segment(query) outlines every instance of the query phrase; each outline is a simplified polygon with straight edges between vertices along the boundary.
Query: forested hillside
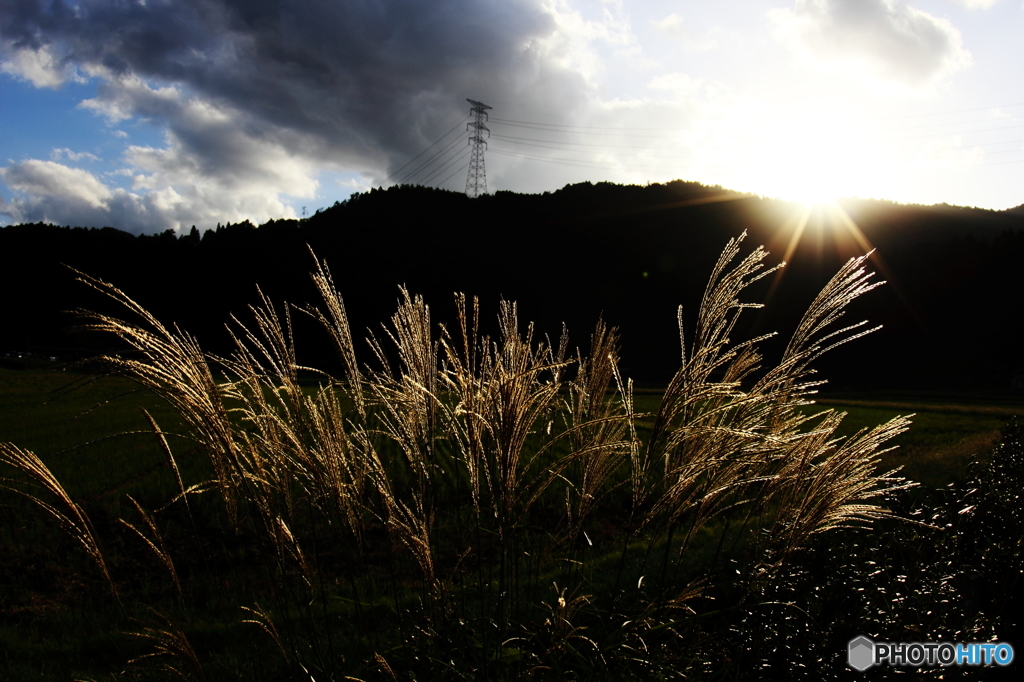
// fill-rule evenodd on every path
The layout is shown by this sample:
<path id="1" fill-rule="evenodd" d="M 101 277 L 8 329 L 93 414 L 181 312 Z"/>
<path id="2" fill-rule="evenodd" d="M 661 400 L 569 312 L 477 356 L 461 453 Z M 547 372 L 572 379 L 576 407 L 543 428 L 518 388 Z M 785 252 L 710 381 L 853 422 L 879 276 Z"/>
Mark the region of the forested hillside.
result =
<path id="1" fill-rule="evenodd" d="M 844 260 L 875 246 L 874 265 L 889 283 L 858 302 L 852 314 L 885 328 L 826 359 L 822 374 L 836 384 L 861 386 L 1006 388 L 1023 365 L 1012 326 L 1024 316 L 1024 216 L 1017 210 L 999 212 L 947 206 L 909 206 L 870 200 L 841 201 L 844 213 L 823 206 L 812 208 L 690 183 L 641 186 L 584 183 L 537 196 L 502 192 L 472 200 L 459 193 L 409 186 L 370 191 L 320 211 L 306 220 L 231 224 L 189 234 L 136 236 L 119 230 L 70 228 L 39 224 L 0 228 L 0 283 L 3 287 L 0 353 L 28 352 L 67 359 L 99 349 L 108 341 L 74 333 L 72 308 L 116 310 L 74 279 L 70 266 L 119 286 L 165 322 L 176 322 L 214 351 L 228 351 L 225 322 L 232 313 L 244 319 L 247 306 L 258 299 L 257 286 L 273 300 L 303 304 L 316 299 L 307 274 L 314 263 L 309 248 L 328 262 L 357 329 L 376 327 L 393 313 L 401 285 L 425 296 L 437 321 L 450 320 L 454 290 L 480 297 L 485 319 L 493 319 L 500 298 L 519 301 L 522 320 L 535 320 L 539 332 L 558 337 L 565 322 L 573 345 L 584 346 L 598 316 L 622 329 L 624 370 L 641 381 L 662 382 L 675 370 L 679 349 L 675 310 L 681 303 L 690 326 L 712 265 L 727 240 L 747 230 L 746 250 L 764 243 L 776 263 L 793 247 L 788 268 L 761 281 L 762 293 L 772 296 L 771 312 L 748 311 L 744 333 L 788 332 L 821 286 Z M 330 345 L 311 322 L 296 315 L 296 332 L 303 337 L 301 362 L 317 366 L 332 362 Z"/>

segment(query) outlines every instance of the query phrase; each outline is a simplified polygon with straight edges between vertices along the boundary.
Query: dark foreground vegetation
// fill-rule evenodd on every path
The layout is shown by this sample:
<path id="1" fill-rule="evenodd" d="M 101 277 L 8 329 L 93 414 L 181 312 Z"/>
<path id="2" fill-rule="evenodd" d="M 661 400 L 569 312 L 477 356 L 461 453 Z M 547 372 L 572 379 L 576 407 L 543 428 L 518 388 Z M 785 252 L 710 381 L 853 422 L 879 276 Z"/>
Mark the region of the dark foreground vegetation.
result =
<path id="1" fill-rule="evenodd" d="M 116 339 L 121 350 L 101 362 L 126 378 L 104 390 L 137 385 L 140 426 L 122 427 L 156 446 L 111 462 L 100 440 L 89 458 L 1 444 L 4 556 L 0 663 L 13 679 L 367 680 L 882 679 L 895 671 L 854 672 L 845 666 L 846 642 L 860 634 L 891 641 L 1019 641 L 1024 431 L 1018 421 L 1004 426 L 998 447 L 944 487 L 913 486 L 891 469 L 893 445 L 910 423 L 902 416 L 851 433 L 841 413 L 808 404 L 819 384 L 812 370 L 826 351 L 857 363 L 855 348 L 830 349 L 868 329 L 846 313 L 875 285 L 864 258 L 849 260 L 824 287 L 768 362 L 760 351 L 772 339 L 744 334 L 753 291 L 774 276 L 759 249 L 743 253 L 734 240 L 719 259 L 690 324 L 680 315 L 674 366 L 668 385 L 650 400 L 621 372 L 619 333 L 599 321 L 587 343 L 543 336 L 503 302 L 491 335 L 474 299 L 457 295 L 451 321 L 440 326 L 422 299 L 403 293 L 392 321 L 370 339 L 371 361 L 358 351 L 349 314 L 326 266 L 318 262 L 311 282 L 320 302 L 302 311 L 264 299 L 233 329 L 234 349 L 209 354 L 189 335 L 160 321 L 118 290 L 84 275 L 81 279 L 119 311 L 88 314 L 90 330 Z M 338 357 L 330 372 L 311 369 L 296 354 L 299 318 L 315 321 Z M 955 669 L 908 671 L 917 678 L 979 674 Z M 119 475 L 150 457 L 136 478 Z"/>

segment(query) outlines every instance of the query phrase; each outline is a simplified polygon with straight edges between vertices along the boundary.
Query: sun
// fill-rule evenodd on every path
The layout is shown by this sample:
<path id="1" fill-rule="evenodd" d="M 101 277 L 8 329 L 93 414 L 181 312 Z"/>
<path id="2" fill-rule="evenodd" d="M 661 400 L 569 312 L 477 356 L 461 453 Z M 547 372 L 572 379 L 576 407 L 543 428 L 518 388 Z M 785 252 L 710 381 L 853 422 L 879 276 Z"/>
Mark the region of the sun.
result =
<path id="1" fill-rule="evenodd" d="M 770 133 L 761 137 L 755 147 L 751 173 L 757 175 L 757 184 L 764 195 L 808 205 L 832 205 L 840 198 L 860 195 L 878 174 L 878 161 L 869 147 L 849 126 L 844 126 L 835 118 L 806 116 L 776 121 Z"/>
<path id="2" fill-rule="evenodd" d="M 836 158 L 821 158 L 814 150 L 795 152 L 791 150 L 787 157 L 777 158 L 774 169 L 768 175 L 766 184 L 771 188 L 770 194 L 784 200 L 812 206 L 827 206 L 834 205 L 838 199 L 855 195 L 858 172 L 845 162 Z"/>
<path id="3" fill-rule="evenodd" d="M 811 186 L 806 183 L 796 183 L 792 189 L 780 192 L 779 198 L 813 208 L 830 207 L 836 204 L 841 195 L 837 189 L 827 186 L 817 187 Z"/>

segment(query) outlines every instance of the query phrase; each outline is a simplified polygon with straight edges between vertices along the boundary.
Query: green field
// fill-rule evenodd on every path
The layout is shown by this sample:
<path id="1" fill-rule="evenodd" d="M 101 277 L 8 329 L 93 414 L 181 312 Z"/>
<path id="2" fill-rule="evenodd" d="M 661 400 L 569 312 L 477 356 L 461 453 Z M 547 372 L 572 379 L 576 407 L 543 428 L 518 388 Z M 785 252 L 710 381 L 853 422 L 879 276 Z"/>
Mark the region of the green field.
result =
<path id="1" fill-rule="evenodd" d="M 175 431 L 180 424 L 176 414 L 159 399 L 142 391 L 131 381 L 119 377 L 82 374 L 72 371 L 0 370 L 0 442 L 12 442 L 39 455 L 75 497 L 94 502 L 103 500 L 115 504 L 121 493 L 151 497 L 167 490 L 153 490 L 158 470 L 168 462 L 142 410 L 148 411 L 164 431 Z M 184 451 L 189 448 L 186 440 L 171 445 Z"/>
<path id="2" fill-rule="evenodd" d="M 828 393 L 817 397 L 816 404 L 804 409 L 809 415 L 828 408 L 847 414 L 838 430 L 839 435 L 849 436 L 861 429 L 873 427 L 898 415 L 914 415 L 910 430 L 895 437 L 892 442 L 897 448 L 883 456 L 883 464 L 889 468 L 903 467 L 900 475 L 931 487 L 941 487 L 963 478 L 968 464 L 975 459 L 984 459 L 999 438 L 1001 429 L 1009 417 L 1024 415 L 1024 395 L 1017 393 L 967 395 L 941 392 L 897 392 L 888 394 Z M 660 401 L 660 392 L 655 389 L 646 389 L 636 395 L 636 411 L 654 412 Z"/>
<path id="3" fill-rule="evenodd" d="M 95 376 L 68 371 L 0 369 L 0 442 L 12 442 L 39 454 L 74 496 L 92 501 L 109 500 L 113 505 L 122 493 L 147 497 L 168 493 L 161 485 L 159 471 L 168 462 L 142 410 L 147 410 L 165 431 L 174 432 L 181 427 L 177 414 L 159 399 L 144 392 L 129 380 L 115 376 Z M 806 409 L 809 414 L 828 408 L 847 413 L 838 433 L 848 436 L 901 415 L 914 414 L 912 428 L 892 441 L 898 448 L 884 457 L 886 465 L 903 467 L 902 476 L 936 488 L 962 478 L 964 468 L 972 459 L 985 456 L 998 439 L 1000 429 L 1011 415 L 1024 415 L 1024 397 L 1018 393 L 988 394 L 977 396 L 922 392 L 881 395 L 849 394 L 826 394 Z M 656 412 L 661 398 L 658 389 L 645 389 L 635 394 L 636 412 Z M 171 441 L 175 451 L 188 452 L 188 440 Z M 187 467 L 190 461 L 186 455 L 178 464 Z M 206 471 L 199 462 L 194 476 Z"/>

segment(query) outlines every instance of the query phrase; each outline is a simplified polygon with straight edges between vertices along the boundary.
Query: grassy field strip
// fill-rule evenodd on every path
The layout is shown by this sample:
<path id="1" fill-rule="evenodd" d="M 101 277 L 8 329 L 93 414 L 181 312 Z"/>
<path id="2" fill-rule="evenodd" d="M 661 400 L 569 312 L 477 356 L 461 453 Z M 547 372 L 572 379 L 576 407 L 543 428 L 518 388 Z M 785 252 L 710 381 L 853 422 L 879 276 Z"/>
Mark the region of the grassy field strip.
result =
<path id="1" fill-rule="evenodd" d="M 967 475 L 969 462 L 977 459 L 986 460 L 993 446 L 999 441 L 1001 431 L 1010 417 L 1024 413 L 1024 408 L 1007 404 L 1013 397 L 1007 396 L 1004 403 L 979 405 L 923 400 L 875 400 L 827 398 L 805 408 L 808 412 L 831 408 L 847 412 L 838 435 L 850 436 L 861 428 L 867 428 L 900 414 L 913 414 L 911 428 L 891 441 L 898 448 L 882 455 L 882 467 L 902 466 L 901 475 L 931 488 L 940 488 Z"/>
<path id="2" fill-rule="evenodd" d="M 822 406 L 859 407 L 919 412 L 923 411 L 962 414 L 972 414 L 1005 417 L 1024 415 L 1024 406 L 1011 407 L 1007 406 L 947 404 L 866 400 L 828 399 L 821 399 L 814 404 Z"/>
<path id="3" fill-rule="evenodd" d="M 137 384 L 119 376 L 95 377 L 82 374 L 40 370 L 18 371 L 0 370 L 0 442 L 14 442 L 35 452 L 60 476 L 66 480 L 69 492 L 83 501 L 93 502 L 118 491 L 159 500 L 167 491 L 149 476 L 167 465 L 167 460 L 140 408 L 148 410 L 166 431 L 175 432 L 181 429 L 181 420 L 163 401 L 147 392 L 138 390 Z M 195 480 L 201 480 L 205 469 L 193 470 L 197 458 L 184 456 L 181 463 Z M 171 444 L 177 453 L 185 454 L 192 444 L 172 437 Z"/>
<path id="4" fill-rule="evenodd" d="M 16 441 L 35 449 L 57 469 L 70 474 L 71 488 L 86 501 L 93 501 L 128 487 L 135 496 L 143 492 L 146 477 L 167 464 L 153 437 L 144 433 L 102 441 L 80 450 L 66 450 L 120 431 L 149 430 L 137 408 L 142 404 L 156 414 L 169 431 L 181 425 L 176 417 L 158 400 L 143 393 L 121 395 L 135 386 L 123 378 L 107 377 L 66 395 L 59 389 L 84 377 L 60 372 L 0 372 L 0 441 Z M 941 486 L 956 478 L 964 465 L 974 455 L 982 454 L 996 442 L 1003 421 L 1010 416 L 1024 414 L 1024 405 L 1012 405 L 1014 396 L 995 396 L 983 405 L 948 401 L 949 394 L 939 394 L 932 401 L 928 394 L 916 394 L 910 399 L 821 398 L 807 408 L 810 412 L 833 407 L 848 412 L 839 433 L 850 436 L 862 427 L 875 425 L 898 414 L 916 413 L 911 430 L 895 439 L 900 448 L 886 457 L 885 465 L 903 465 L 905 475 L 930 485 Z M 639 413 L 654 413 L 658 409 L 664 389 L 649 387 L 634 390 L 634 409 Z M 653 425 L 653 416 L 637 420 L 641 435 L 645 435 Z M 191 449 L 191 444 L 174 442 L 175 449 Z M 119 395 L 96 412 L 90 408 Z M 185 456 L 182 463 L 190 467 L 194 458 Z M 196 472 L 191 472 L 194 481 L 202 477 Z"/>
<path id="5" fill-rule="evenodd" d="M 902 466 L 901 475 L 929 487 L 939 488 L 964 477 L 969 462 L 978 457 L 984 458 L 999 440 L 1000 431 L 1009 417 L 1024 414 L 1024 405 L 1014 405 L 1016 395 L 968 395 L 965 400 L 977 400 L 982 404 L 950 401 L 953 396 L 946 392 L 920 392 L 903 399 L 899 397 L 843 398 L 819 397 L 816 402 L 801 408 L 808 414 L 834 409 L 847 413 L 836 435 L 852 437 L 859 429 L 872 427 L 899 415 L 914 414 L 910 430 L 896 437 L 891 443 L 899 447 L 882 456 L 881 466 L 885 469 Z M 663 391 L 655 388 L 634 389 L 635 412 L 652 415 L 638 419 L 637 426 L 641 436 L 646 436 L 653 425 L 653 413 L 657 411 Z"/>

